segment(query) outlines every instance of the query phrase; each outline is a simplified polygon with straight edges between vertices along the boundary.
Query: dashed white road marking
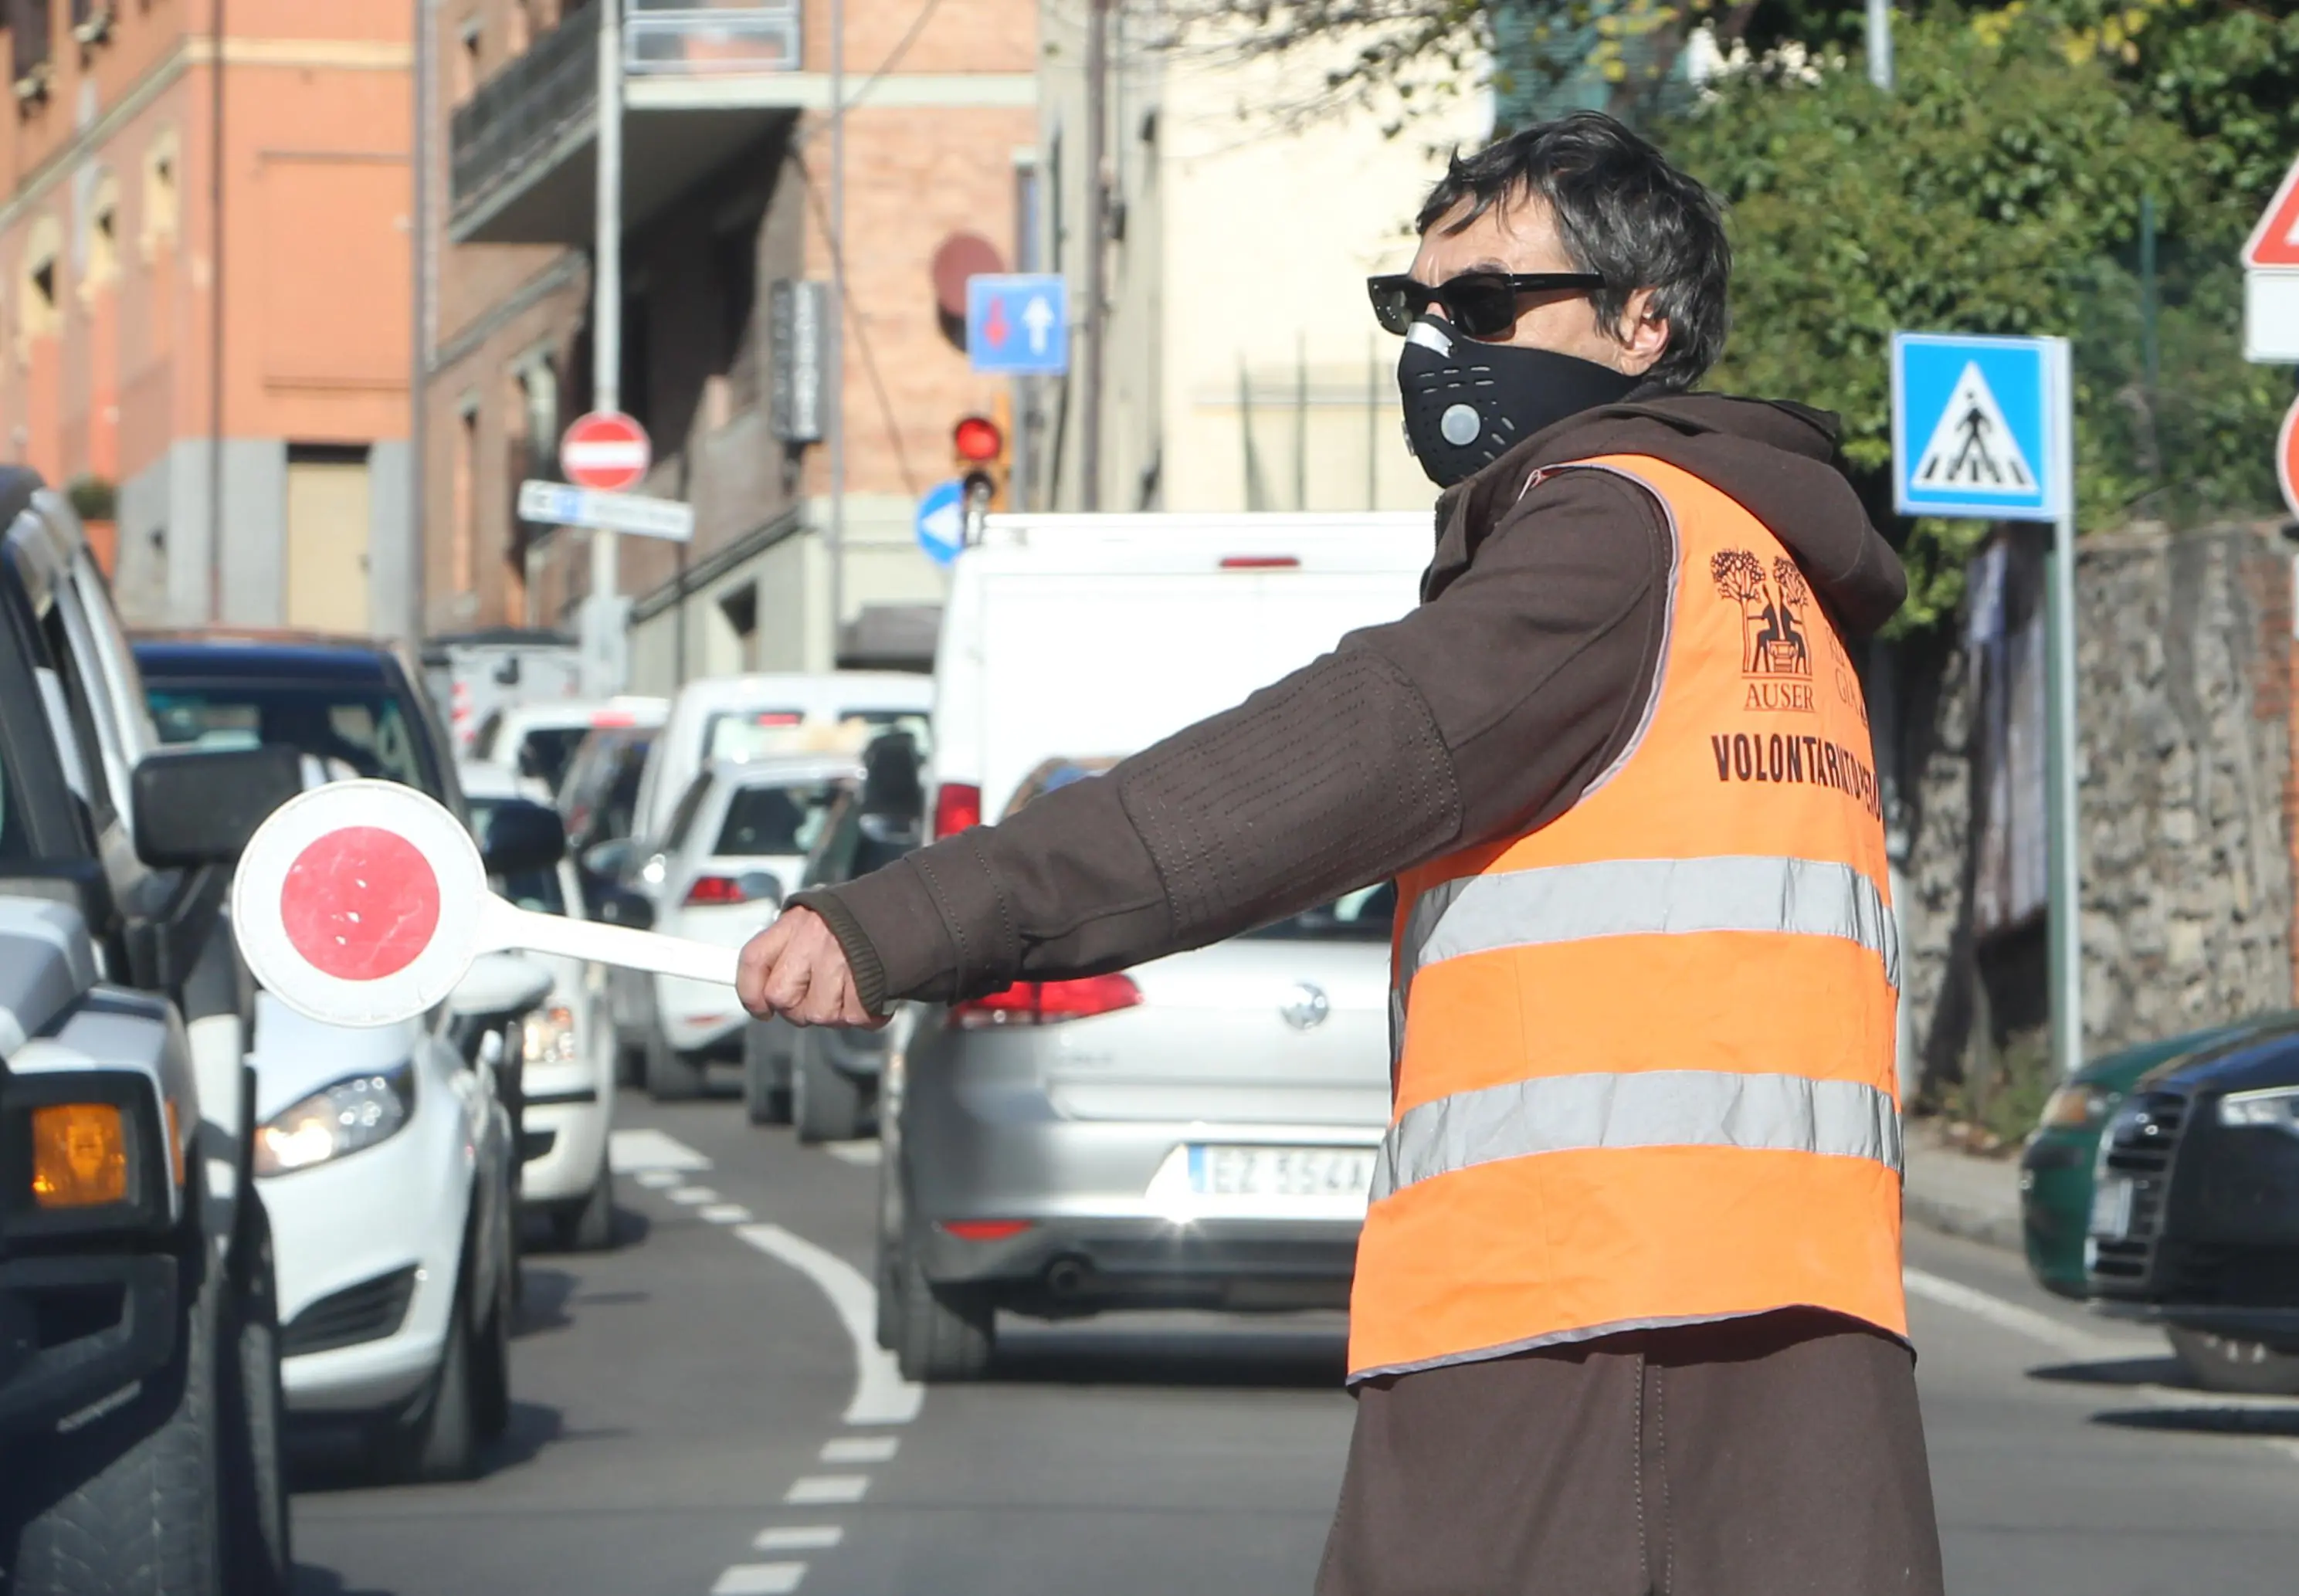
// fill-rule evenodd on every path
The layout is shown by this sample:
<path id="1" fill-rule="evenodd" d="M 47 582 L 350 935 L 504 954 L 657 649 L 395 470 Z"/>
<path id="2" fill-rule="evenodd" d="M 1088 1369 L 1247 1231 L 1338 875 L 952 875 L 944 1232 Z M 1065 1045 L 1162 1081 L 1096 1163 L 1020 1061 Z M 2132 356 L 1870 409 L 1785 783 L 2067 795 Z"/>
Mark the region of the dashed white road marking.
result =
<path id="1" fill-rule="evenodd" d="M 711 1589 L 711 1596 L 788 1596 L 798 1590 L 808 1568 L 804 1562 L 787 1561 L 733 1566 L 724 1570 Z"/>
<path id="2" fill-rule="evenodd" d="M 874 1166 L 880 1163 L 882 1155 L 881 1143 L 874 1139 L 826 1143 L 821 1149 L 834 1158 L 859 1166 Z"/>
<path id="3" fill-rule="evenodd" d="M 643 1170 L 702 1171 L 712 1167 L 711 1161 L 700 1152 L 652 1127 L 613 1130 L 610 1134 L 609 1156 L 611 1169 L 618 1173 L 635 1173 Z"/>
<path id="4" fill-rule="evenodd" d="M 794 1505 L 851 1504 L 862 1501 L 869 1485 L 869 1476 L 862 1475 L 803 1476 L 793 1483 L 784 1497 L 784 1503 Z"/>
<path id="5" fill-rule="evenodd" d="M 894 1356 L 878 1346 L 876 1338 L 876 1293 L 871 1284 L 846 1261 L 775 1224 L 759 1223 L 737 1226 L 733 1232 L 751 1245 L 806 1273 L 826 1295 L 850 1336 L 857 1360 L 856 1385 L 843 1419 L 848 1425 L 902 1424 L 915 1419 L 923 1402 L 924 1386 L 902 1377 Z"/>
<path id="6" fill-rule="evenodd" d="M 818 1455 L 823 1462 L 850 1464 L 886 1462 L 895 1456 L 900 1445 L 899 1436 L 889 1435 L 834 1438 L 826 1443 Z"/>
<path id="7" fill-rule="evenodd" d="M 683 1186 L 668 1191 L 668 1195 L 672 1202 L 685 1206 L 698 1206 L 715 1203 L 718 1201 L 718 1194 L 712 1188 L 696 1186 Z"/>
<path id="8" fill-rule="evenodd" d="M 2140 1344 L 2093 1335 L 2062 1323 L 2044 1313 L 1921 1269 L 1906 1267 L 1903 1278 L 1910 1294 L 1968 1314 L 2025 1337 L 2067 1357 L 2088 1360 L 2128 1359 L 2143 1349 Z M 2162 1410 L 2236 1411 L 2262 1408 L 2299 1414 L 2299 1406 L 2288 1399 L 2250 1397 L 2151 1385 L 2125 1387 L 2131 1398 Z M 2285 1458 L 2299 1461 L 2299 1441 L 2264 1435 L 2252 1437 Z"/>
<path id="9" fill-rule="evenodd" d="M 752 1217 L 751 1211 L 738 1203 L 715 1203 L 700 1209 L 700 1217 L 709 1222 L 719 1224 L 734 1224 L 749 1222 Z"/>
<path id="10" fill-rule="evenodd" d="M 843 1529 L 838 1525 L 771 1527 L 763 1531 L 753 1541 L 754 1551 L 822 1551 L 835 1548 L 842 1542 Z"/>
<path id="11" fill-rule="evenodd" d="M 642 1187 L 653 1190 L 665 1190 L 684 1184 L 684 1176 L 674 1170 L 650 1169 L 638 1171 L 634 1178 Z"/>

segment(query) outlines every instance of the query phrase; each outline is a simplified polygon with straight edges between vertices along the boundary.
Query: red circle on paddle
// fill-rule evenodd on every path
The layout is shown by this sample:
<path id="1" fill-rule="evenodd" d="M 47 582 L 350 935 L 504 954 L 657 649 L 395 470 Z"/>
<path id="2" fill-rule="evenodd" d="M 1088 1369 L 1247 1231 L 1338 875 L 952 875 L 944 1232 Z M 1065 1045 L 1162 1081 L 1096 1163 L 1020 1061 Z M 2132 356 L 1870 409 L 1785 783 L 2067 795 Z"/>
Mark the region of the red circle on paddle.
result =
<path id="1" fill-rule="evenodd" d="M 289 869 L 281 890 L 281 924 L 291 945 L 311 965 L 327 975 L 345 980 L 375 980 L 394 975 L 414 962 L 432 942 L 441 908 L 438 882 L 430 864 L 411 843 L 394 832 L 369 826 L 348 826 L 308 844 Z"/>

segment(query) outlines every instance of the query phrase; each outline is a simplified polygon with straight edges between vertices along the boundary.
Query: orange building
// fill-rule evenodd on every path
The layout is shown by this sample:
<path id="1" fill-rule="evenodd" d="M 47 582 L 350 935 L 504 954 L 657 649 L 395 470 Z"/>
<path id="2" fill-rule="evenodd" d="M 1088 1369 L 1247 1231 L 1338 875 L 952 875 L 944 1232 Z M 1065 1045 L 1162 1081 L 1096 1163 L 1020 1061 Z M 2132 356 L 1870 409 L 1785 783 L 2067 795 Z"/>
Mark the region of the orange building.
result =
<path id="1" fill-rule="evenodd" d="M 116 588 L 133 619 L 398 631 L 410 606 L 411 136 L 412 6 L 396 0 L 5 0 L 15 112 L 0 112 L 0 449 L 58 484 L 74 484 L 87 512 L 117 505 Z"/>

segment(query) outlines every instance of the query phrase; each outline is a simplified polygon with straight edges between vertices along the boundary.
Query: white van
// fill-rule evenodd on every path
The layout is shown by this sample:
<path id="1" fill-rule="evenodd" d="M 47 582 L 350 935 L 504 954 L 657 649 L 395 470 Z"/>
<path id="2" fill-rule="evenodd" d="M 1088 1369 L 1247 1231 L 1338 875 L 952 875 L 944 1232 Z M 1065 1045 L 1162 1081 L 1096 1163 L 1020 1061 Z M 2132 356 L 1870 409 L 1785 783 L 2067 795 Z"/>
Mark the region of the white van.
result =
<path id="1" fill-rule="evenodd" d="M 632 834 L 648 852 L 660 841 L 680 798 L 707 763 L 783 754 L 849 749 L 852 729 L 842 739 L 841 726 L 858 721 L 871 729 L 906 729 L 923 735 L 934 690 L 932 678 L 907 673 L 838 672 L 814 674 L 769 674 L 698 680 L 679 689 L 642 773 Z"/>
<path id="2" fill-rule="evenodd" d="M 1428 514 L 1407 513 L 1010 515 L 988 517 L 980 541 L 958 557 L 937 649 L 928 787 L 936 838 L 1004 814 L 1022 782 L 1050 761 L 1100 760 L 1131 755 L 1309 662 L 1353 629 L 1397 619 L 1413 607 L 1433 544 Z"/>

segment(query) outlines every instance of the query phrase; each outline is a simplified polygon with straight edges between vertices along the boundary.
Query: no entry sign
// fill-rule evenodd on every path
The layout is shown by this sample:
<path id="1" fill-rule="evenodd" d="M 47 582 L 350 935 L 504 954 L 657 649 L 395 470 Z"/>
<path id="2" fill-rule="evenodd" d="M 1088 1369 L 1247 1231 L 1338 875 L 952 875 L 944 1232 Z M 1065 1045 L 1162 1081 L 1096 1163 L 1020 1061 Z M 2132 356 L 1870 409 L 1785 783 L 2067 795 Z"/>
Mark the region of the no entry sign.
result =
<path id="1" fill-rule="evenodd" d="M 568 481 L 582 487 L 618 492 L 642 481 L 651 465 L 651 443 L 645 429 L 634 418 L 619 412 L 592 412 L 577 419 L 563 434 L 560 451 L 560 467 Z"/>
<path id="2" fill-rule="evenodd" d="M 300 795 L 276 811 L 251 839 L 236 875 L 232 903 L 235 933 L 254 979 L 292 1009 L 320 1023 L 377 1027 L 416 1017 L 447 998 L 478 955 L 510 949 L 549 953 L 726 985 L 734 984 L 739 955 L 735 949 L 518 908 L 489 890 L 478 848 L 469 832 L 448 811 L 419 791 L 389 781 L 357 781 L 331 783 Z"/>

